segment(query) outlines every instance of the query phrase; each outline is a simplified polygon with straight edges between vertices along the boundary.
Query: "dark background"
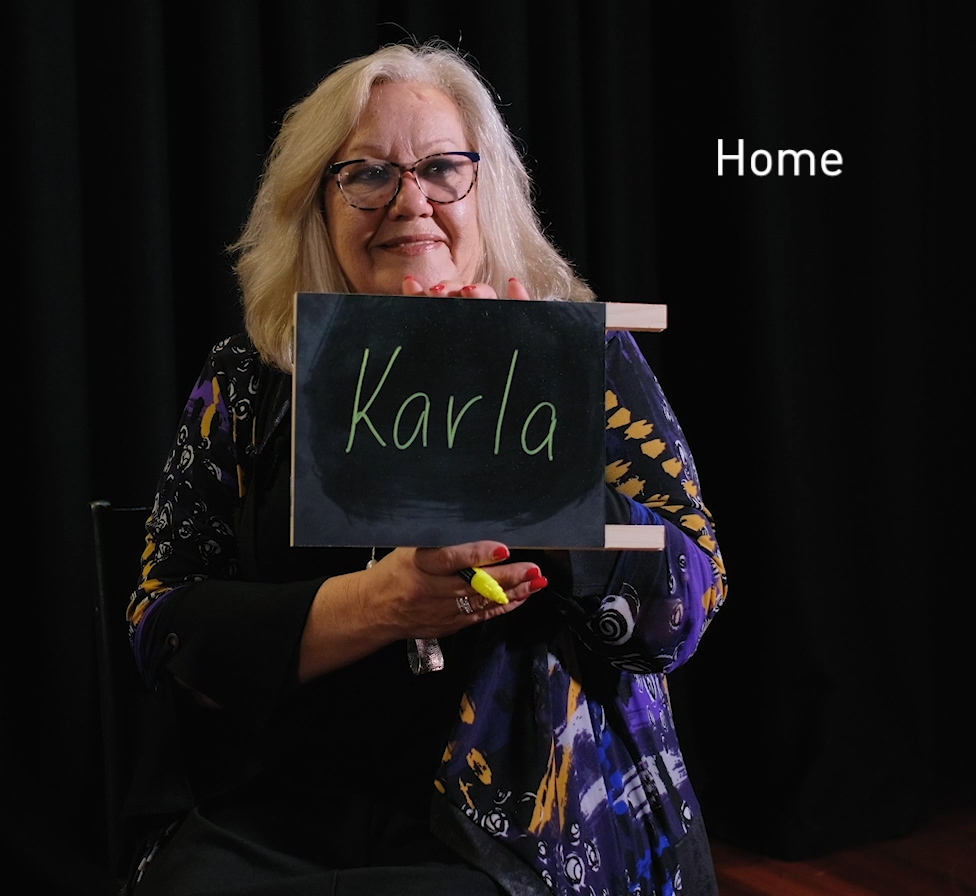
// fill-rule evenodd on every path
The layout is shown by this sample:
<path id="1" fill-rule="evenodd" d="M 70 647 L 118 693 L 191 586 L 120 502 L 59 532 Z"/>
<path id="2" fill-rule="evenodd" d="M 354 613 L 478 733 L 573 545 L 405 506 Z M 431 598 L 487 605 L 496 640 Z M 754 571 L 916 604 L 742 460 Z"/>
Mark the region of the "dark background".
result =
<path id="1" fill-rule="evenodd" d="M 968 538 L 952 436 L 965 416 L 956 307 L 972 300 L 961 269 L 973 250 L 972 203 L 963 187 L 974 156 L 964 128 L 972 113 L 973 5 L 958 2 L 718 2 L 713 4 L 553 2 L 211 2 L 14 0 L 5 6 L 4 111 L 8 374 L 26 390 L 8 405 L 8 547 L 2 718 L 3 839 L 10 872 L 26 872 L 32 893 L 106 893 L 91 602 L 94 581 L 88 502 L 148 503 L 185 397 L 211 343 L 239 327 L 238 300 L 224 247 L 238 236 L 267 148 L 285 109 L 339 62 L 405 36 L 439 36 L 471 52 L 499 94 L 507 120 L 525 148 L 548 230 L 605 300 L 668 304 L 669 330 L 642 341 L 694 449 L 730 573 L 730 598 L 691 664 L 672 678 L 679 723 L 712 833 L 780 857 L 808 856 L 911 830 L 946 798 L 970 800 L 973 793 Z M 748 148 L 838 150 L 845 159 L 841 176 L 716 176 L 719 138 Z"/>

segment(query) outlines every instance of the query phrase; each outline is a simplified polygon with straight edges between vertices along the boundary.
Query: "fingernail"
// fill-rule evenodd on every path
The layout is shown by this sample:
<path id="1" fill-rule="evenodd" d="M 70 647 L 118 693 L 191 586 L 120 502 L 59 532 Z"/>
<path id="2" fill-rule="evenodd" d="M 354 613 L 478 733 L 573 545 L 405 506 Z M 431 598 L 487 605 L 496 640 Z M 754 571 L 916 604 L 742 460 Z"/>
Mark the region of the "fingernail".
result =
<path id="1" fill-rule="evenodd" d="M 540 567 L 531 567 L 527 572 L 526 576 L 526 580 L 529 581 L 541 577 L 542 573 Z"/>
<path id="2" fill-rule="evenodd" d="M 469 293 L 476 290 L 476 286 L 472 285 L 467 285 L 461 288 L 461 292 Z"/>
<path id="3" fill-rule="evenodd" d="M 442 292 L 445 290 L 445 286 L 443 284 L 439 284 L 431 287 L 431 292 Z"/>
<path id="4" fill-rule="evenodd" d="M 407 280 L 411 281 L 415 283 L 418 282 L 414 276 L 410 275 L 406 275 L 404 279 Z"/>
<path id="5" fill-rule="evenodd" d="M 533 591 L 541 590 L 547 587 L 549 583 L 547 578 L 543 576 L 540 576 L 534 579 L 533 579 L 530 585 Z"/>
<path id="6" fill-rule="evenodd" d="M 510 552 L 508 548 L 504 546 L 500 546 L 493 551 L 492 555 L 492 559 L 498 561 L 504 560 L 509 558 Z"/>

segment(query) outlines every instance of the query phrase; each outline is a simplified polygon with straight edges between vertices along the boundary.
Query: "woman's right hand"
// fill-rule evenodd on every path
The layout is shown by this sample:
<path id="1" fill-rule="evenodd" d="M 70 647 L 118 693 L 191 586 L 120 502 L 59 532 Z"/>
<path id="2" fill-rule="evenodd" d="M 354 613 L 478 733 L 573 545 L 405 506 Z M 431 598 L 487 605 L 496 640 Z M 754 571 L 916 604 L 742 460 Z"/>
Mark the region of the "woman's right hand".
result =
<path id="1" fill-rule="evenodd" d="M 299 671 L 301 680 L 306 681 L 354 662 L 399 639 L 438 638 L 519 608 L 530 595 L 548 585 L 537 564 L 529 562 L 499 563 L 510 555 L 506 545 L 493 541 L 481 541 L 439 548 L 397 548 L 368 569 L 330 578 L 322 584 L 313 602 L 302 638 Z M 507 595 L 508 604 L 498 604 L 486 599 L 458 574 L 459 569 L 485 566 Z M 464 598 L 473 612 L 464 612 Z"/>
<path id="2" fill-rule="evenodd" d="M 404 280 L 402 286 L 403 295 L 410 296 L 477 298 L 486 298 L 495 299 L 499 297 L 493 287 L 485 283 L 468 284 L 452 281 L 442 281 L 436 284 L 425 286 L 412 276 L 408 275 Z M 518 279 L 513 277 L 508 282 L 505 298 L 515 300 L 529 300 L 530 296 L 524 285 Z"/>

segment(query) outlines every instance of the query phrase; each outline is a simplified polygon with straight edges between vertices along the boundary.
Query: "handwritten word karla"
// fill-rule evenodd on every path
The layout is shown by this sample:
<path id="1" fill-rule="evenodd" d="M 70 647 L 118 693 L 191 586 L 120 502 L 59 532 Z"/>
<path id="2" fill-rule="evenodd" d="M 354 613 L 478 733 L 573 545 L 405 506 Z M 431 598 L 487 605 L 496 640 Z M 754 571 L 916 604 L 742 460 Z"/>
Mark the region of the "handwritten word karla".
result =
<path id="1" fill-rule="evenodd" d="M 816 159 L 814 153 L 807 149 L 783 149 L 777 151 L 776 175 L 784 176 L 787 158 L 792 158 L 792 174 L 796 176 L 803 174 L 801 157 L 806 160 L 809 175 L 816 175 Z M 723 176 L 723 167 L 725 162 L 736 162 L 738 176 L 743 176 L 745 167 L 745 151 L 744 140 L 740 138 L 737 142 L 737 152 L 727 154 L 723 152 L 723 140 L 718 138 L 718 175 Z M 773 168 L 773 155 L 765 149 L 757 149 L 750 154 L 749 160 L 750 168 L 753 174 L 762 177 L 771 173 Z M 819 165 L 822 173 L 830 178 L 841 174 L 842 156 L 838 150 L 828 149 L 820 156 Z"/>
<path id="2" fill-rule="evenodd" d="M 391 438 L 396 448 L 402 450 L 411 446 L 419 437 L 424 448 L 428 447 L 428 439 L 431 404 L 430 396 L 424 392 L 414 392 L 402 401 L 392 423 Z M 397 346 L 393 353 L 379 382 L 369 399 L 363 404 L 363 383 L 369 360 L 369 348 L 364 349 L 355 395 L 346 453 L 352 452 L 359 424 L 363 424 L 383 448 L 388 444 L 368 414 L 384 387 L 403 346 Z M 545 401 L 537 404 L 526 416 L 521 429 L 520 447 L 528 455 L 535 455 L 545 448 L 548 460 L 553 460 L 553 439 L 557 424 L 557 413 L 554 404 Z M 461 421 L 471 408 L 485 397 L 479 394 L 469 398 L 455 415 L 455 395 L 450 395 L 446 408 L 446 440 L 448 449 L 453 449 Z M 504 421 L 517 365 L 518 349 L 513 351 L 504 390 L 497 409 L 493 450 L 494 455 L 499 455 Z M 548 424 L 545 437 L 533 448 L 527 444 L 529 430 L 538 415 L 548 413 Z M 545 417 L 541 421 L 545 428 Z"/>

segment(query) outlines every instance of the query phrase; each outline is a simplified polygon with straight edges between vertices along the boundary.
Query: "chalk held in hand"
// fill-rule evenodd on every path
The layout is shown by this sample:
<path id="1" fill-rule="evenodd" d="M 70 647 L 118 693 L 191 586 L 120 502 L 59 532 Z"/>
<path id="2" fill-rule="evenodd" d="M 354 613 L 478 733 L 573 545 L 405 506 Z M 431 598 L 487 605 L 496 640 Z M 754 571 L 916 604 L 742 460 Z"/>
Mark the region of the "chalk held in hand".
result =
<path id="1" fill-rule="evenodd" d="M 478 568 L 464 568 L 457 572 L 463 578 L 481 595 L 489 600 L 499 604 L 508 604 L 509 600 L 505 592 L 494 578 L 482 569 Z"/>

